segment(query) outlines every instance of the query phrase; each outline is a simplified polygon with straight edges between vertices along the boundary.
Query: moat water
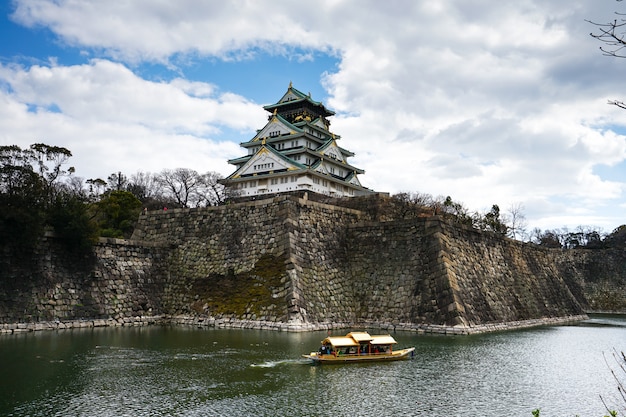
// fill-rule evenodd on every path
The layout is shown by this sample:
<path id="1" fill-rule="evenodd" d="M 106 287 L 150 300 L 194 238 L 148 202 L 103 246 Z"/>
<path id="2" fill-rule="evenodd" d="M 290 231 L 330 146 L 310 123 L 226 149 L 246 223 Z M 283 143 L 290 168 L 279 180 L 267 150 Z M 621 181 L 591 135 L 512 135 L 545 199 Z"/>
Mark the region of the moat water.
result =
<path id="1" fill-rule="evenodd" d="M 618 369 L 611 353 L 626 350 L 626 316 L 594 316 L 590 320 L 574 326 L 557 326 L 473 336 L 428 336 L 409 333 L 394 333 L 401 347 L 416 346 L 416 354 L 413 360 L 392 363 L 313 366 L 299 356 L 316 348 L 327 332 L 295 333 L 243 330 L 150 327 L 134 328 L 103 328 L 0 336 L 0 416 L 75 416 L 96 417 L 119 416 L 352 416 L 532 416 L 532 410 L 539 408 L 542 416 L 602 416 L 607 413 L 599 396 L 622 412 L 625 405 L 617 400 L 618 392 L 609 368 Z"/>

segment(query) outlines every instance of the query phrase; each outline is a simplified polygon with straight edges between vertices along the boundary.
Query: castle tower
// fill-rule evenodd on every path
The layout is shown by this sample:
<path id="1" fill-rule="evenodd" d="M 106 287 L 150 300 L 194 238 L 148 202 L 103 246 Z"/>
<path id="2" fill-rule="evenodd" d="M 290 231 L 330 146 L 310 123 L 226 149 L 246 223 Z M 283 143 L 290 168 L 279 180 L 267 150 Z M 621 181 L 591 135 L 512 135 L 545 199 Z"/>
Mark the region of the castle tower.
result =
<path id="1" fill-rule="evenodd" d="M 319 193 L 336 197 L 362 195 L 373 191 L 362 186 L 357 176 L 365 171 L 349 164 L 347 160 L 353 153 L 337 145 L 340 137 L 330 132 L 328 117 L 334 115 L 332 111 L 325 108 L 321 102 L 317 102 L 293 87 L 290 82 L 288 90 L 277 103 L 263 107 L 271 114 L 266 125 L 249 141 L 239 145 L 247 150 L 247 155 L 227 161 L 236 167 L 235 172 L 220 182 L 226 186 L 236 190 L 241 197 L 301 190 Z"/>

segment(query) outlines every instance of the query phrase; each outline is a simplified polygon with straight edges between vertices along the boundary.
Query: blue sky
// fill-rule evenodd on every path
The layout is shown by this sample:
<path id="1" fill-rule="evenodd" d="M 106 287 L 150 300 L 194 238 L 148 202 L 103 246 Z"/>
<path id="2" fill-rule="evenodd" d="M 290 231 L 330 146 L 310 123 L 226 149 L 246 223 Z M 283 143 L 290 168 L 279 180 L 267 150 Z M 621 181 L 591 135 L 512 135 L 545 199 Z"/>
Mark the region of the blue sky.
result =
<path id="1" fill-rule="evenodd" d="M 38 141 L 71 149 L 77 177 L 106 178 L 111 172 L 151 172 L 181 167 L 230 175 L 232 168 L 225 161 L 243 154 L 238 144 L 251 138 L 268 118 L 261 106 L 278 101 L 290 83 L 335 111 L 330 128 L 342 138 L 340 145 L 356 153 L 350 163 L 367 171 L 360 179 L 366 187 L 385 192 L 412 191 L 452 197 L 474 211 L 484 212 L 497 203 L 503 210 L 521 203 L 530 229 L 590 226 L 609 232 L 626 221 L 626 111 L 605 104 L 612 99 L 626 100 L 624 81 L 625 61 L 601 56 L 598 42 L 588 35 L 596 28 L 585 20 L 604 22 L 615 19 L 614 11 L 626 12 L 624 4 L 611 0 L 583 0 L 567 3 L 524 0 L 512 3 L 483 0 L 424 1 L 322 0 L 314 7 L 285 0 L 228 2 L 183 0 L 175 2 L 133 1 L 18 0 L 0 3 L 0 144 L 27 146 Z"/>

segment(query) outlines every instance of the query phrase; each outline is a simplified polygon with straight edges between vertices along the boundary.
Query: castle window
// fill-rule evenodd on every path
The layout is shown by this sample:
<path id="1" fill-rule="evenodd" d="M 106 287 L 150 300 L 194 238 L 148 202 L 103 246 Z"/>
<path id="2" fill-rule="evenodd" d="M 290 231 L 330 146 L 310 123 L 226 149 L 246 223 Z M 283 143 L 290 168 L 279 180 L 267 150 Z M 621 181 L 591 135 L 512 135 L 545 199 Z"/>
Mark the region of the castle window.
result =
<path id="1" fill-rule="evenodd" d="M 274 167 L 274 163 L 273 162 L 271 163 L 267 163 L 254 165 L 253 168 L 253 169 L 258 171 L 259 170 L 265 171 Z"/>
<path id="2" fill-rule="evenodd" d="M 273 131 L 269 133 L 270 137 L 278 137 L 280 135 L 280 131 Z"/>

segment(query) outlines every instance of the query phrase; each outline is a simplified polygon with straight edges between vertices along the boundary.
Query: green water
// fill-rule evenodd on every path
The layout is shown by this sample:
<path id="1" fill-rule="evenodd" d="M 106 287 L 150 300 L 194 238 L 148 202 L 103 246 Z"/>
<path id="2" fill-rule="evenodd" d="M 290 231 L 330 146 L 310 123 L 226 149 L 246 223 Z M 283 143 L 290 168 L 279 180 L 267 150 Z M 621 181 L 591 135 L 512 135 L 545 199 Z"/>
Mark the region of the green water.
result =
<path id="1" fill-rule="evenodd" d="M 466 337 L 423 336 L 407 333 L 394 334 L 401 347 L 416 346 L 416 356 L 412 360 L 392 363 L 315 366 L 300 358 L 300 354 L 316 349 L 326 333 L 285 333 L 264 331 L 154 327 L 93 329 L 0 336 L 0 416 L 412 416 L 532 416 L 532 409 L 540 408 L 543 416 L 602 416 L 606 413 L 598 395 L 616 403 L 617 390 L 604 358 L 614 349 L 626 351 L 626 319 L 622 316 L 599 316 L 581 325 L 545 327 L 530 330 Z"/>

